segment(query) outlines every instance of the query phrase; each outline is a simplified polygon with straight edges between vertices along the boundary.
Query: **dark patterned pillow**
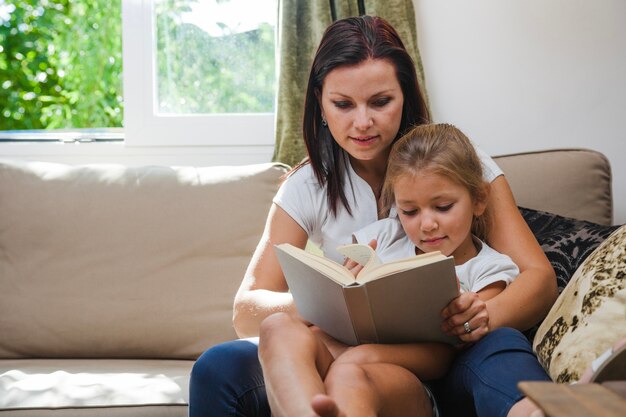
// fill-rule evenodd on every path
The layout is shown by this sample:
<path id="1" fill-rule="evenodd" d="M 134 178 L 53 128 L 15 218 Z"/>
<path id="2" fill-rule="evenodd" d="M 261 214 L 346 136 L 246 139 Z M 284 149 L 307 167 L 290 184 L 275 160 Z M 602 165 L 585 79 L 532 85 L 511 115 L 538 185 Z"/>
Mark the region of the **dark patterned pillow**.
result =
<path id="1" fill-rule="evenodd" d="M 567 284 L 574 273 L 586 258 L 614 231 L 619 228 L 619 225 L 611 226 L 602 225 L 587 221 L 564 217 L 551 213 L 520 207 L 520 211 L 556 272 L 559 294 Z"/>
<path id="2" fill-rule="evenodd" d="M 551 213 L 520 207 L 520 212 L 538 241 L 555 271 L 559 293 L 561 293 L 583 261 L 614 231 L 620 227 L 619 225 L 613 226 L 606 226 L 587 221 L 564 217 Z M 524 332 L 528 339 L 532 342 L 539 326 L 538 324 L 532 328 Z"/>

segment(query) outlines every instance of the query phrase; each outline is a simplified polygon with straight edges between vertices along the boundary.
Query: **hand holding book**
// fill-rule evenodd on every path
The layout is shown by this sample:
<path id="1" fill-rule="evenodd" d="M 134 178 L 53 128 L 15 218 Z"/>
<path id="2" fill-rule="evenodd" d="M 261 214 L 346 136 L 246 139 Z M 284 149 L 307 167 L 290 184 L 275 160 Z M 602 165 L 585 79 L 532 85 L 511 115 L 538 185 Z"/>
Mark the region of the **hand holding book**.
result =
<path id="1" fill-rule="evenodd" d="M 341 252 L 341 248 L 342 247 L 338 248 L 339 253 L 345 256 L 346 258 L 344 265 L 347 269 L 351 271 L 356 278 L 360 272 L 363 268 L 366 263 L 367 263 L 367 259 L 364 258 L 365 262 L 359 262 L 351 258 L 349 253 Z M 377 241 L 373 238 L 368 245 L 374 250 L 374 254 L 377 247 Z M 379 258 L 375 255 L 377 260 Z M 358 255 L 357 257 L 362 260 Z"/>
<path id="2" fill-rule="evenodd" d="M 353 345 L 364 343 L 403 343 L 423 341 L 458 342 L 456 338 L 445 335 L 440 328 L 441 322 L 440 311 L 459 294 L 453 259 L 436 252 L 411 257 L 387 263 L 381 263 L 371 246 L 359 244 L 347 245 L 337 249 L 341 253 L 364 266 L 356 278 L 346 267 L 333 261 L 287 244 L 276 245 L 277 255 L 300 315 L 340 341 Z"/>

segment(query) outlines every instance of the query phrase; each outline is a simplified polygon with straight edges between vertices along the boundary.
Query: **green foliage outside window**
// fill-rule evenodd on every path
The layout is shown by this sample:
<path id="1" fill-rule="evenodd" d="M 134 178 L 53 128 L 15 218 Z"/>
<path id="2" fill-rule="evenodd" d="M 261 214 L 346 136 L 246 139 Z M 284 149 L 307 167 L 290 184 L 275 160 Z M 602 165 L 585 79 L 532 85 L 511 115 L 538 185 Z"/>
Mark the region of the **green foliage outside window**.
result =
<path id="1" fill-rule="evenodd" d="M 0 130 L 89 128 L 106 127 L 121 127 L 123 118 L 122 93 L 121 0 L 12 0 L 8 2 L 0 0 Z"/>
<path id="2" fill-rule="evenodd" d="M 61 129 L 123 127 L 121 0 L 0 0 L 0 130 Z M 185 23 L 182 17 L 196 0 L 160 0 L 155 3 L 157 8 L 157 67 L 158 109 L 165 113 L 271 112 L 274 108 L 274 29 L 268 24 L 261 24 L 257 29 L 238 33 L 221 24 L 223 36 L 211 36 L 193 24 Z"/>
<path id="3" fill-rule="evenodd" d="M 162 113 L 217 113 L 272 112 L 274 108 L 275 65 L 274 58 L 274 29 L 269 23 L 261 23 L 257 29 L 241 32 L 237 32 L 224 23 L 218 22 L 222 33 L 218 36 L 212 36 L 193 24 L 187 23 L 181 17 L 191 11 L 190 5 L 195 1 L 183 0 L 160 0 L 157 4 L 156 13 L 157 17 L 158 107 Z M 207 16 L 207 21 L 215 16 Z"/>

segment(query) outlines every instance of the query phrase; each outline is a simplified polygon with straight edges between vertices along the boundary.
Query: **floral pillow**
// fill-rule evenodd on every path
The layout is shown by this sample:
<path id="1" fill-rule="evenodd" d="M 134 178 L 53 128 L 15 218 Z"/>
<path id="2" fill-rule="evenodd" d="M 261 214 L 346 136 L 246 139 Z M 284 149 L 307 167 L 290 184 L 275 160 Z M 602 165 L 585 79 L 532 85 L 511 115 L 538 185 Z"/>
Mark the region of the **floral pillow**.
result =
<path id="1" fill-rule="evenodd" d="M 566 383 L 578 380 L 585 369 L 594 359 L 617 341 L 626 336 L 626 224 L 615 232 L 589 256 L 577 270 L 569 283 L 562 292 L 538 330 L 534 340 L 533 347 L 541 363 L 554 381 Z"/>
<path id="2" fill-rule="evenodd" d="M 620 227 L 602 225 L 587 221 L 564 217 L 555 214 L 527 208 L 519 207 L 520 212 L 538 241 L 555 271 L 559 293 L 564 289 L 576 271 L 587 257 L 614 231 Z M 538 324 L 524 333 L 531 342 L 539 326 Z"/>

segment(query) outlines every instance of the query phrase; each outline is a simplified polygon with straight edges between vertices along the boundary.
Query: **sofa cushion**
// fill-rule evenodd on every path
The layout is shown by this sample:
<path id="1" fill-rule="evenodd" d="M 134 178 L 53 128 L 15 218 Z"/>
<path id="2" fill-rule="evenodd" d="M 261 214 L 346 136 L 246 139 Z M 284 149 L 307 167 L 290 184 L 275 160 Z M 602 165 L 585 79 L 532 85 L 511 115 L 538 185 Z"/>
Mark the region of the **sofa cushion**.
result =
<path id="1" fill-rule="evenodd" d="M 0 358 L 40 357 L 51 358 L 167 358 L 194 359 L 210 345 L 236 337 L 232 327 L 232 301 L 263 228 L 265 219 L 285 166 L 277 164 L 202 168 L 186 167 L 126 167 L 114 165 L 73 166 L 45 163 L 22 163 L 5 161 L 0 163 L 0 336 Z"/>
<path id="2" fill-rule="evenodd" d="M 617 230 L 590 255 L 577 270 L 572 278 L 557 300 L 537 332 L 533 345 L 540 361 L 553 380 L 560 382 L 571 382 L 577 380 L 594 359 L 626 334 L 626 224 Z"/>
<path id="3" fill-rule="evenodd" d="M 608 160 L 602 153 L 587 149 L 555 149 L 498 156 L 493 157 L 503 171 L 520 206 L 541 210 L 560 215 L 606 225 L 612 224 L 613 208 L 611 178 L 611 168 Z"/>
<path id="4" fill-rule="evenodd" d="M 618 229 L 619 225 L 608 226 L 582 220 L 560 216 L 552 213 L 520 207 L 520 212 L 532 231 L 555 270 L 559 292 L 561 292 L 575 272 L 586 258 L 613 232 Z"/>
<path id="5" fill-rule="evenodd" d="M 70 410 L 75 415 L 111 415 L 115 409 L 125 409 L 124 416 L 170 416 L 175 415 L 186 416 L 189 390 L 189 374 L 194 361 L 184 360 L 102 360 L 74 359 L 6 359 L 0 361 L 0 414 L 22 411 L 29 412 L 28 416 L 50 415 L 50 410 L 62 410 L 63 415 L 69 415 Z M 97 413 L 99 408 L 108 412 Z"/>

